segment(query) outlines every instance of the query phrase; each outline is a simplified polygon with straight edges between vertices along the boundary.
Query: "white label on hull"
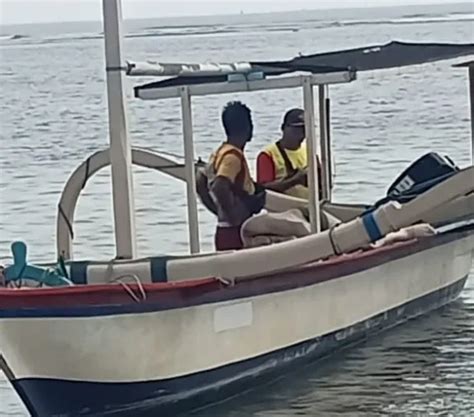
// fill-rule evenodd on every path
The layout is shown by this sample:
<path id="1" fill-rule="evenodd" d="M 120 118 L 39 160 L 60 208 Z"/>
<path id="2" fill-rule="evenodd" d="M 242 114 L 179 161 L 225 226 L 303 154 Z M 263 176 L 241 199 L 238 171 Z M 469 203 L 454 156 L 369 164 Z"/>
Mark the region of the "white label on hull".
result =
<path id="1" fill-rule="evenodd" d="M 253 323 L 253 311 L 252 302 L 245 302 L 241 303 L 223 306 L 215 309 L 214 312 L 214 332 L 220 332 L 239 328 L 249 326 Z"/>

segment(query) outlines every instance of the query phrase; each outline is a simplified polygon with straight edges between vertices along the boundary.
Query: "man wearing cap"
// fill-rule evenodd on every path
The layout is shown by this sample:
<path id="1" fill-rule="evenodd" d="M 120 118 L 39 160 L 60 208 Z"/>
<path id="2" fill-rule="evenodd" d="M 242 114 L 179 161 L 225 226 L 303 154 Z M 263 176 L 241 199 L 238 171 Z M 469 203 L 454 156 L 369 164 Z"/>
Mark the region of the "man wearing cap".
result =
<path id="1" fill-rule="evenodd" d="M 307 153 L 305 140 L 304 110 L 297 108 L 286 111 L 281 128 L 282 130 L 282 135 L 281 139 L 265 148 L 257 157 L 257 182 L 266 188 L 274 191 L 305 199 L 309 198 L 309 192 L 307 186 Z"/>

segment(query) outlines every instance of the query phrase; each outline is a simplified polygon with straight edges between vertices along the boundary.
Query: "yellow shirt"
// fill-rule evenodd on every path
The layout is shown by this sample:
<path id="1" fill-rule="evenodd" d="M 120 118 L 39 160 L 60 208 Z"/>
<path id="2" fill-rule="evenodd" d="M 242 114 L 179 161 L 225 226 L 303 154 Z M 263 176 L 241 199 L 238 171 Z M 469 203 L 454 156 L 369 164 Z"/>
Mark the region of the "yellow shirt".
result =
<path id="1" fill-rule="evenodd" d="M 286 178 L 289 174 L 283 157 L 275 142 L 265 148 L 263 152 L 270 156 L 273 161 L 275 170 L 275 179 L 279 179 Z M 303 142 L 301 146 L 296 150 L 291 150 L 285 149 L 285 152 L 289 159 L 293 168 L 302 170 L 307 168 L 307 157 L 306 142 Z M 308 188 L 302 185 L 296 185 L 285 191 L 285 194 L 304 199 L 309 199 L 309 192 Z"/>

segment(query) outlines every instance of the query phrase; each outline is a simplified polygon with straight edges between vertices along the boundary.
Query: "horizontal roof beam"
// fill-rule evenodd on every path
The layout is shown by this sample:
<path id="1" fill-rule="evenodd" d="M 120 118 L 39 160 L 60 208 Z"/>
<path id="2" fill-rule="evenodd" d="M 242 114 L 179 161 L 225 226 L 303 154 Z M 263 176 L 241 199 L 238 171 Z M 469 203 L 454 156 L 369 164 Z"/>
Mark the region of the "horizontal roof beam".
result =
<path id="1" fill-rule="evenodd" d="M 279 77 L 250 81 L 233 81 L 225 82 L 196 84 L 184 86 L 178 86 L 155 88 L 135 88 L 135 97 L 145 100 L 154 100 L 172 98 L 179 98 L 183 87 L 189 89 L 190 96 L 200 96 L 222 94 L 268 90 L 292 88 L 301 87 L 305 78 L 309 77 L 312 85 L 324 85 L 344 83 L 350 82 L 356 79 L 356 71 L 341 71 L 341 72 L 307 75 L 300 75 L 284 77 Z"/>
<path id="2" fill-rule="evenodd" d="M 135 61 L 127 61 L 127 76 L 148 76 L 159 77 L 184 76 L 222 75 L 236 73 L 248 73 L 255 70 L 251 64 L 246 62 L 226 63 L 205 63 L 201 64 L 181 63 L 162 63 L 151 61 L 133 62 Z"/>

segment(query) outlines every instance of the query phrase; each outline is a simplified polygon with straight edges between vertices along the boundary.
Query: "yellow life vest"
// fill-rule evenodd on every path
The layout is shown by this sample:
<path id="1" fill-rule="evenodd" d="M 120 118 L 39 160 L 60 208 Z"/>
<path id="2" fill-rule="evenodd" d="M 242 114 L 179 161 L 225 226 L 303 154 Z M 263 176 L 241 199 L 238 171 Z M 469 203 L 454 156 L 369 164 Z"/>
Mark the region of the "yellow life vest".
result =
<path id="1" fill-rule="evenodd" d="M 228 143 L 223 143 L 211 156 L 206 170 L 209 181 L 212 182 L 215 178 L 219 166 L 226 155 L 233 155 L 240 160 L 240 169 L 233 182 L 235 187 L 239 190 L 251 195 L 255 193 L 255 186 L 250 175 L 250 173 L 247 162 L 242 150 Z"/>
<path id="2" fill-rule="evenodd" d="M 276 179 L 282 179 L 288 177 L 290 173 L 287 168 L 284 157 L 276 143 L 273 143 L 265 148 L 264 152 L 272 158 L 275 168 Z M 287 155 L 293 169 L 295 170 L 307 168 L 307 156 L 306 143 L 305 142 L 296 150 L 292 150 L 284 149 L 284 151 Z M 285 194 L 304 199 L 308 199 L 309 195 L 308 188 L 302 185 L 297 185 L 285 191 Z"/>

